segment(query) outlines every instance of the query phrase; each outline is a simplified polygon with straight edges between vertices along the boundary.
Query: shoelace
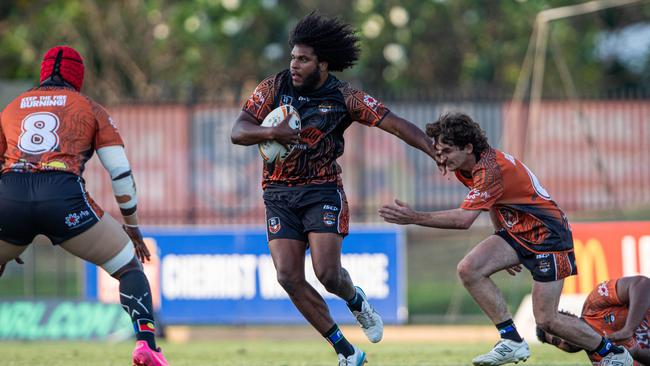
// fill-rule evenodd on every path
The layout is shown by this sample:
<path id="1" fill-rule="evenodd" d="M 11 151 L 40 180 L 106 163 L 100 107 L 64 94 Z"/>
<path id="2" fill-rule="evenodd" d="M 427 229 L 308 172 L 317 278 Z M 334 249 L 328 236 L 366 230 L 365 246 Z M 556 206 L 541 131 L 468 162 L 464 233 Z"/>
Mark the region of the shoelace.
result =
<path id="1" fill-rule="evenodd" d="M 366 312 L 362 311 L 363 312 L 358 312 L 356 315 L 357 320 L 361 323 L 363 327 L 367 328 L 375 325 L 375 321 L 372 317 L 372 309 L 371 309 Z"/>

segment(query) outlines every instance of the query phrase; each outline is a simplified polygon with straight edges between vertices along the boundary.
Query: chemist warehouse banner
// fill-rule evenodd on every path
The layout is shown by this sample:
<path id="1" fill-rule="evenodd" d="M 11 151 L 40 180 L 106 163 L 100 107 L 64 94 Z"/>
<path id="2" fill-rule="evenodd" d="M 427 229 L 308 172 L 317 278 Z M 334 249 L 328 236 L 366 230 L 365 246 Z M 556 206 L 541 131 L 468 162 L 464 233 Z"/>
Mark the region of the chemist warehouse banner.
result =
<path id="1" fill-rule="evenodd" d="M 218 323 L 225 324 L 304 323 L 304 319 L 294 307 L 283 288 L 277 283 L 276 274 L 267 244 L 266 232 L 257 228 L 234 228 L 227 229 L 198 229 L 194 228 L 148 229 L 144 233 L 146 243 L 154 255 L 150 264 L 144 266 L 152 287 L 154 305 L 158 310 L 158 316 L 165 324 L 205 324 Z M 375 308 L 380 312 L 385 323 L 402 323 L 408 318 L 405 297 L 406 287 L 404 235 L 400 227 L 379 225 L 367 226 L 355 225 L 351 234 L 344 239 L 342 261 L 356 285 L 362 287 Z M 118 282 L 92 265 L 87 265 L 86 297 L 104 302 L 118 302 Z M 340 323 L 353 323 L 354 319 L 342 300 L 328 293 L 316 278 L 307 252 L 305 271 L 308 282 L 317 289 L 326 300 L 334 318 Z"/>

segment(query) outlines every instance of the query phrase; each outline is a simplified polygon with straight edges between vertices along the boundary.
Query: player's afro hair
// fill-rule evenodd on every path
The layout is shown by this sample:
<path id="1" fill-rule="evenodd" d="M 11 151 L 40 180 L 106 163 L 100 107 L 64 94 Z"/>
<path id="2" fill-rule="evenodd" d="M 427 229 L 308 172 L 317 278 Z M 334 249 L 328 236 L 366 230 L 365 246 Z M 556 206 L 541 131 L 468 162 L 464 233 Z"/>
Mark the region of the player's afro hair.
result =
<path id="1" fill-rule="evenodd" d="M 357 44 L 359 39 L 351 25 L 344 22 L 337 18 L 330 18 L 320 15 L 315 10 L 300 20 L 294 28 L 290 35 L 289 44 L 292 48 L 296 45 L 305 45 L 313 48 L 316 55 L 319 61 L 324 61 L 328 63 L 328 69 L 332 71 L 341 71 L 354 65 L 359 57 L 360 49 Z"/>
<path id="2" fill-rule="evenodd" d="M 480 155 L 485 149 L 490 148 L 484 132 L 478 123 L 474 122 L 468 115 L 461 113 L 445 113 L 440 116 L 437 121 L 426 125 L 426 134 L 437 142 L 442 142 L 446 144 L 462 148 L 471 143 L 473 147 L 473 152 L 478 162 Z"/>

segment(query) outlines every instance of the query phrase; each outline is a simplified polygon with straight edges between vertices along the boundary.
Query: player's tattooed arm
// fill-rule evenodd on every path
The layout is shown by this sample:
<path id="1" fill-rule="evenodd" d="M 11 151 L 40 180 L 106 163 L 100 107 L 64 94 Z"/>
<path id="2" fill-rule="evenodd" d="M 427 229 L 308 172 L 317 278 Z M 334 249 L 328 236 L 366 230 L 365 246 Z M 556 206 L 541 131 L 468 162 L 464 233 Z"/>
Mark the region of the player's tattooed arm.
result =
<path id="1" fill-rule="evenodd" d="M 468 229 L 480 214 L 481 210 L 466 210 L 461 208 L 449 210 L 429 212 L 421 212 L 413 210 L 408 204 L 395 198 L 394 204 L 383 205 L 378 211 L 379 215 L 387 222 L 403 225 L 409 224 L 446 229 Z"/>

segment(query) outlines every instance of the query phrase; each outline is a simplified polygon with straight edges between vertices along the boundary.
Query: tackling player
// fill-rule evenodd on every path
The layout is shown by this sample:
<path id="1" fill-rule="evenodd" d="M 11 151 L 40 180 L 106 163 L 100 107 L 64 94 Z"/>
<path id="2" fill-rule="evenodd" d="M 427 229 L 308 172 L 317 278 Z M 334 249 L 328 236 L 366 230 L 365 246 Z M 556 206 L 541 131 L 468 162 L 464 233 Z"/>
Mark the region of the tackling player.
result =
<path id="1" fill-rule="evenodd" d="M 579 319 L 587 324 L 597 332 L 612 341 L 627 348 L 635 361 L 635 366 L 650 366 L 650 279 L 644 276 L 634 276 L 605 281 L 592 290 L 586 299 Z M 551 344 L 567 352 L 573 353 L 585 350 L 553 334 L 537 327 L 537 337 L 541 342 Z M 587 353 L 594 366 L 600 365 L 601 357 L 596 354 Z M 564 313 L 569 316 L 576 317 L 572 314 Z"/>
<path id="2" fill-rule="evenodd" d="M 462 259 L 457 268 L 460 279 L 479 306 L 495 325 L 502 339 L 486 354 L 473 358 L 474 365 L 491 366 L 526 360 L 530 354 L 527 343 L 518 334 L 501 292 L 489 277 L 502 269 L 513 269 L 522 264 L 531 271 L 534 281 L 532 291 L 534 317 L 539 327 L 603 356 L 608 360 L 620 360 L 622 365 L 631 365 L 631 357 L 624 348 L 615 346 L 577 319 L 558 313 L 557 308 L 564 278 L 576 274 L 572 235 L 565 215 L 529 169 L 514 157 L 490 147 L 481 127 L 464 113 L 443 114 L 439 120 L 426 126 L 426 133 L 435 140 L 437 160 L 444 168 L 443 174 L 449 169 L 470 190 L 460 208 L 433 212 L 416 212 L 407 204 L 398 200 L 379 209 L 379 214 L 388 222 L 451 229 L 468 229 L 483 211 L 489 211 L 496 232 L 480 243 Z"/>
<path id="3" fill-rule="evenodd" d="M 286 291 L 294 304 L 311 325 L 332 344 L 339 359 L 339 365 L 357 366 L 365 362 L 365 353 L 347 341 L 330 315 L 327 305 L 321 296 L 305 279 L 304 267 L 305 252 L 309 247 L 315 274 L 326 290 L 344 299 L 371 342 L 380 342 L 383 332 L 383 324 L 380 316 L 368 302 L 362 290 L 354 285 L 348 273 L 341 265 L 342 240 L 348 234 L 349 210 L 340 175 L 341 169 L 336 160 L 344 151 L 344 131 L 355 122 L 387 131 L 433 157 L 434 153 L 431 141 L 419 128 L 391 112 L 378 100 L 336 78 L 331 72 L 344 70 L 354 65 L 359 56 L 358 38 L 350 26 L 335 18 L 328 18 L 312 13 L 299 21 L 290 35 L 291 57 L 289 69 L 268 77 L 260 83 L 245 104 L 233 128 L 231 137 L 233 144 L 252 145 L 268 140 L 275 140 L 286 145 L 294 145 L 286 159 L 266 162 L 263 168 L 264 201 L 266 208 L 268 244 L 280 284 Z M 288 118 L 276 127 L 269 128 L 259 126 L 271 110 L 288 103 L 297 109 L 302 121 L 302 131 L 288 128 Z"/>
<path id="4" fill-rule="evenodd" d="M 136 189 L 129 162 L 125 154 L 124 145 L 114 122 L 103 107 L 80 93 L 84 75 L 83 59 L 77 51 L 67 46 L 56 46 L 47 51 L 42 60 L 39 86 L 21 94 L 7 106 L 0 116 L 0 228 L 0 274 L 8 261 L 17 259 L 38 234 L 42 234 L 67 251 L 102 268 L 119 281 L 120 302 L 131 318 L 135 329 L 137 341 L 132 356 L 133 364 L 140 366 L 164 366 L 169 365 L 155 342 L 155 327 L 150 286 L 143 270 L 141 262 L 149 259 L 150 255 L 138 227 Z M 94 202 L 86 190 L 82 174 L 85 164 L 95 151 L 111 178 L 112 188 L 124 221 L 122 226 Z"/>

